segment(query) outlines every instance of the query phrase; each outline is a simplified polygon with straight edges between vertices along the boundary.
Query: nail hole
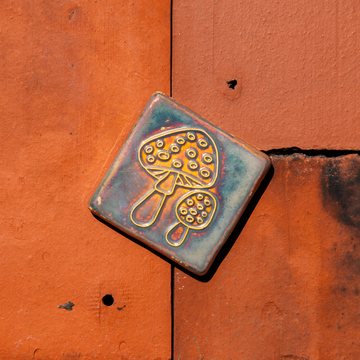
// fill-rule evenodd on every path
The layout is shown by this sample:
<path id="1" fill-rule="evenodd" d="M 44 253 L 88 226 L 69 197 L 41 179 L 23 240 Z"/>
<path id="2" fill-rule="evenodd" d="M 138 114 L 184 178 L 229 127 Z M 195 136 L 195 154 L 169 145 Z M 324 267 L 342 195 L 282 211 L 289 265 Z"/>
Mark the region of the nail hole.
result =
<path id="1" fill-rule="evenodd" d="M 108 294 L 106 295 L 102 298 L 102 300 L 104 305 L 109 306 L 113 305 L 114 301 L 114 299 L 112 295 Z"/>
<path id="2" fill-rule="evenodd" d="M 237 85 L 237 81 L 238 80 L 234 79 L 227 82 L 229 88 L 234 90 L 236 85 Z"/>

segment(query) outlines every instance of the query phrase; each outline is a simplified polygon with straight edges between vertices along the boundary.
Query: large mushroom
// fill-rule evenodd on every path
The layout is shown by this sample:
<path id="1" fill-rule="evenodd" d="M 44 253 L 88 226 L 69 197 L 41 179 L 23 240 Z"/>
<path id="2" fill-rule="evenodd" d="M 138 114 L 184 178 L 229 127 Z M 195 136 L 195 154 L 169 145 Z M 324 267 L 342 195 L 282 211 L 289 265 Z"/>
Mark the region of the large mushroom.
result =
<path id="1" fill-rule="evenodd" d="M 165 238 L 167 243 L 173 247 L 177 247 L 183 244 L 187 238 L 189 233 L 189 229 L 197 231 L 205 229 L 211 222 L 217 206 L 217 201 L 214 195 L 211 192 L 195 190 L 184 195 L 177 203 L 175 212 L 179 222 L 172 226 L 172 227 L 166 234 Z M 180 227 L 182 228 L 182 232 L 178 238 L 174 237 L 176 230 Z"/>
<path id="2" fill-rule="evenodd" d="M 131 221 L 136 225 L 140 227 L 149 227 L 155 222 L 163 206 L 167 196 L 171 196 L 177 186 L 193 189 L 200 189 L 211 188 L 217 180 L 219 168 L 219 156 L 217 147 L 211 136 L 205 131 L 201 129 L 191 128 L 177 128 L 160 133 L 147 139 L 141 143 L 138 152 L 138 159 L 144 170 L 156 180 L 152 189 L 134 204 L 131 210 L 130 215 Z M 143 209 L 145 214 L 151 212 L 147 219 L 142 218 Z"/>

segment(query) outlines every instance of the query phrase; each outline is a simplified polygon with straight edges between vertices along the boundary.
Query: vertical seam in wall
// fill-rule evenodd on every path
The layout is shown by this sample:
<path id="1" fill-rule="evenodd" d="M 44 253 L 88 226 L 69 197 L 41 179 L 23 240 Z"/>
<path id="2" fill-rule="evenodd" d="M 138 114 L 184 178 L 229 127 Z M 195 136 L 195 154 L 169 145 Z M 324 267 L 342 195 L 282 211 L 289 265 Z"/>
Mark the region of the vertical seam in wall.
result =
<path id="1" fill-rule="evenodd" d="M 170 0 L 170 97 L 172 97 L 172 85 L 173 83 L 172 79 L 173 75 L 173 65 L 172 67 L 173 59 L 173 0 Z"/>
<path id="2" fill-rule="evenodd" d="M 174 265 L 171 265 L 171 360 L 174 360 L 174 327 L 175 329 L 174 322 L 174 279 Z"/>
<path id="3" fill-rule="evenodd" d="M 174 266 L 175 265 L 171 264 L 171 360 L 174 360 L 174 339 L 175 335 L 174 330 L 175 326 L 174 325 L 174 271 Z M 170 97 L 172 97 L 173 93 L 173 88 L 172 90 L 173 82 L 173 28 L 173 0 L 170 0 Z"/>

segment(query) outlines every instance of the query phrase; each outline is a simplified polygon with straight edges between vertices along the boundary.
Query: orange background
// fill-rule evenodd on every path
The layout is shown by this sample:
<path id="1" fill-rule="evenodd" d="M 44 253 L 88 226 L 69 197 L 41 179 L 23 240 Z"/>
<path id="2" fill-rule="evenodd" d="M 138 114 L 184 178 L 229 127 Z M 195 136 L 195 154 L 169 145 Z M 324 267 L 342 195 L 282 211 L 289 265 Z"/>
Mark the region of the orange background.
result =
<path id="1" fill-rule="evenodd" d="M 96 184 L 127 136 L 151 94 L 157 90 L 169 93 L 170 77 L 170 1 L 116 1 L 39 1 L 6 0 L 0 3 L 0 59 L 1 155 L 1 253 L 0 359 L 64 359 L 68 358 L 149 359 L 167 359 L 171 357 L 171 265 L 127 239 L 95 219 L 86 206 Z M 107 294 L 114 296 L 114 305 L 107 307 L 102 302 L 102 297 Z M 70 301 L 75 304 L 72 311 L 56 307 Z"/>

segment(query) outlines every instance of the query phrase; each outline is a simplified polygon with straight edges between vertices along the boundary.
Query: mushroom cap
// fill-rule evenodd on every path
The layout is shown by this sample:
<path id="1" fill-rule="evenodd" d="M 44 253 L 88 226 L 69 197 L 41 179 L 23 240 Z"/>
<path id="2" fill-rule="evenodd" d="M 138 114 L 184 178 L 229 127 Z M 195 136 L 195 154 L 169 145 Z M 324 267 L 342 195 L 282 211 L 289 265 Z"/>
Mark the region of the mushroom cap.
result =
<path id="1" fill-rule="evenodd" d="M 219 158 L 217 146 L 211 136 L 205 130 L 194 128 L 178 128 L 162 132 L 143 141 L 139 148 L 138 155 L 141 166 L 153 177 L 157 179 L 161 179 L 166 176 L 170 171 L 178 174 L 176 182 L 176 185 L 189 188 L 209 188 L 213 186 L 218 176 Z"/>
<path id="2" fill-rule="evenodd" d="M 176 207 L 176 215 L 179 221 L 184 225 L 194 230 L 201 230 L 207 227 L 210 223 L 215 213 L 217 205 L 217 201 L 213 194 L 209 192 L 205 191 L 194 190 L 186 194 L 181 198 L 179 200 Z"/>

